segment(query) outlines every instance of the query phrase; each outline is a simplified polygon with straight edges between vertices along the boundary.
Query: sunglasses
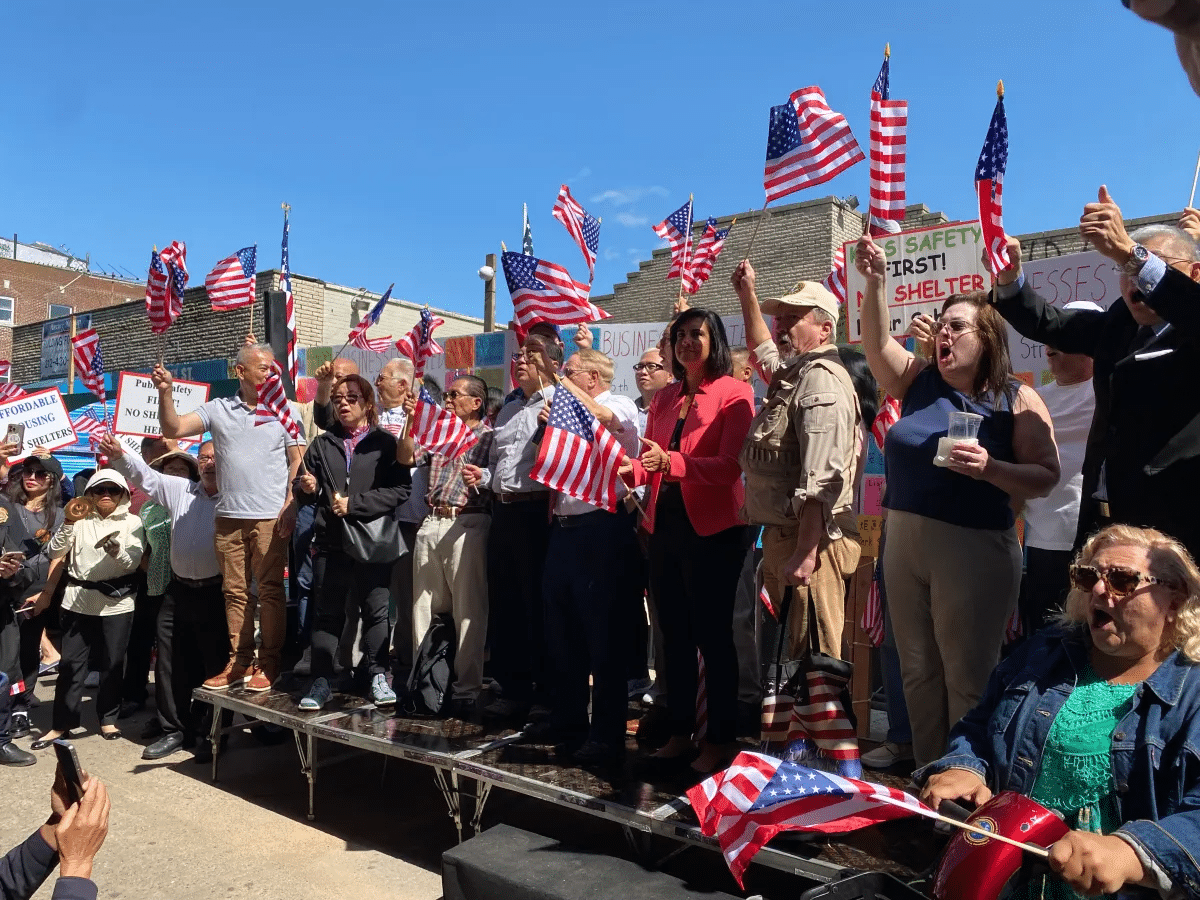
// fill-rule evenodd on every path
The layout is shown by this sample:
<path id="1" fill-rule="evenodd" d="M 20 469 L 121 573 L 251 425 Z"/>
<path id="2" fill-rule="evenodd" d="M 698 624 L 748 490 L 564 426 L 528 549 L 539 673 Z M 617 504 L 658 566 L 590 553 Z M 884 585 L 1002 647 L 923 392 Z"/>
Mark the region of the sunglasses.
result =
<path id="1" fill-rule="evenodd" d="M 344 401 L 353 405 L 361 402 L 363 398 L 361 395 L 353 394 L 336 394 L 331 396 L 331 401 L 336 404 Z"/>
<path id="2" fill-rule="evenodd" d="M 119 486 L 111 484 L 101 484 L 89 489 L 88 493 L 104 496 L 110 496 L 119 497 L 124 491 Z"/>
<path id="3" fill-rule="evenodd" d="M 24 473 L 24 477 L 31 478 L 38 481 L 50 479 L 50 473 L 45 470 L 39 469 L 37 470 L 28 470 Z"/>
<path id="4" fill-rule="evenodd" d="M 1171 582 L 1144 574 L 1136 570 L 1118 566 L 1110 567 L 1104 570 L 1090 565 L 1075 565 L 1070 568 L 1070 578 L 1073 586 L 1085 592 L 1091 592 L 1102 577 L 1109 592 L 1117 596 L 1124 596 L 1134 592 L 1143 584 L 1161 584 L 1170 586 Z"/>

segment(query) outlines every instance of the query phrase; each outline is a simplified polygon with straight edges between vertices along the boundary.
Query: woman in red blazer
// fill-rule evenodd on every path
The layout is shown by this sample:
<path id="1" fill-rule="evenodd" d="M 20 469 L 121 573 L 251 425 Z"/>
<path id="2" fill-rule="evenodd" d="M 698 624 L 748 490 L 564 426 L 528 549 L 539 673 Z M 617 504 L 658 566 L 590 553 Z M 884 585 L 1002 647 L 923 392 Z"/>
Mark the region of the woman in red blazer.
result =
<path id="1" fill-rule="evenodd" d="M 727 766 L 735 751 L 738 669 L 732 633 L 732 615 L 737 583 L 747 547 L 748 530 L 739 513 L 744 495 L 738 457 L 753 417 L 753 394 L 750 386 L 731 377 L 732 360 L 721 318 L 701 308 L 683 312 L 669 327 L 675 382 L 656 393 L 648 414 L 644 454 L 625 464 L 621 474 L 630 486 L 649 484 L 645 524 L 651 535 L 649 550 L 650 581 L 664 641 L 668 703 L 673 737 L 651 757 L 650 767 L 662 775 L 687 769 L 707 774 Z M 707 690 L 707 732 L 696 754 L 691 738 L 696 731 L 697 649 L 704 658 Z"/>

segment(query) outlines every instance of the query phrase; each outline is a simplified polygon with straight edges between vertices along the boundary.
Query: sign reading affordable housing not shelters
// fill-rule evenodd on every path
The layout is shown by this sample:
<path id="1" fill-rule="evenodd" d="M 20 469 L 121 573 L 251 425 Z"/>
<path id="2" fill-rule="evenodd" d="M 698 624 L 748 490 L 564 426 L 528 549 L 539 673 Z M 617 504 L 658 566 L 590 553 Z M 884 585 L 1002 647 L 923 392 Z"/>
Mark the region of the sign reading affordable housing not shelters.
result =
<path id="1" fill-rule="evenodd" d="M 14 462 L 27 457 L 35 446 L 43 446 L 47 451 L 74 444 L 77 438 L 60 392 L 55 387 L 47 390 L 27 394 L 15 400 L 0 404 L 0 438 L 10 424 L 19 423 L 25 426 L 22 453 L 9 459 Z"/>
<path id="2" fill-rule="evenodd" d="M 161 432 L 158 418 L 159 398 L 157 389 L 148 375 L 120 371 L 117 384 L 116 406 L 112 430 L 119 434 L 146 436 L 159 436 Z M 181 416 L 196 409 L 208 399 L 210 384 L 175 379 L 173 383 L 173 397 L 176 410 Z"/>

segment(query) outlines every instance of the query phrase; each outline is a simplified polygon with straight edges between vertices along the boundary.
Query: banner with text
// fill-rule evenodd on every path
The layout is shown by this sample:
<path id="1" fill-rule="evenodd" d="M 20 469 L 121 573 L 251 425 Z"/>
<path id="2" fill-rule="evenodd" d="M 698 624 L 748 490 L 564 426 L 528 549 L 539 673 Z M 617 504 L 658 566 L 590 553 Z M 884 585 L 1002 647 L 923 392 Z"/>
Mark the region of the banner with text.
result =
<path id="1" fill-rule="evenodd" d="M 161 434 L 158 418 L 159 408 L 159 397 L 157 389 L 147 375 L 122 371 L 118 376 L 115 414 L 113 420 L 113 431 L 117 434 L 140 436 L 157 436 Z M 210 387 L 207 383 L 174 379 L 173 384 L 173 397 L 176 410 L 181 416 L 193 411 L 208 399 Z"/>
<path id="2" fill-rule="evenodd" d="M 24 425 L 24 434 L 21 454 L 9 458 L 11 462 L 15 462 L 28 456 L 34 447 L 40 445 L 49 451 L 76 443 L 76 436 L 61 393 L 55 388 L 32 393 L 12 401 L 0 404 L 0 433 L 5 432 L 10 424 L 18 423 Z"/>

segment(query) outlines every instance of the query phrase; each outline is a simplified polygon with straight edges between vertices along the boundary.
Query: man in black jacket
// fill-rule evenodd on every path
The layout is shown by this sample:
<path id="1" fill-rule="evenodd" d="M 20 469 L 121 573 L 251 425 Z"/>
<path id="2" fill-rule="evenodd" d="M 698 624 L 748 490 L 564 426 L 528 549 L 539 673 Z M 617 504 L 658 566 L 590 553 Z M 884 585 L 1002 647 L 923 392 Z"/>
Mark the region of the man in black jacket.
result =
<path id="1" fill-rule="evenodd" d="M 1200 527 L 1188 501 L 1200 480 L 1200 398 L 1193 386 L 1200 343 L 1200 248 L 1193 237 L 1178 227 L 1152 225 L 1127 235 L 1118 207 L 1102 185 L 1097 202 L 1086 204 L 1079 229 L 1084 238 L 1121 268 L 1122 299 L 1103 312 L 1055 309 L 1038 296 L 1020 270 L 1020 243 L 1010 237 L 1007 244 L 1013 265 L 999 273 L 993 301 L 998 311 L 1023 335 L 1066 353 L 1082 353 L 1093 358 L 1096 407 L 1083 465 L 1083 492 L 1076 546 L 1109 521 L 1157 528 L 1179 539 L 1193 555 L 1200 555 Z"/>
<path id="2" fill-rule="evenodd" d="M 34 565 L 27 560 L 24 553 L 25 546 L 31 539 L 16 509 L 7 498 L 0 497 L 0 552 L 6 555 L 0 557 L 0 765 L 19 766 L 34 765 L 37 757 L 12 743 L 10 734 L 13 697 L 11 685 L 21 685 L 20 646 L 20 617 L 26 614 L 19 610 L 24 592 L 33 582 L 36 573 Z"/>

